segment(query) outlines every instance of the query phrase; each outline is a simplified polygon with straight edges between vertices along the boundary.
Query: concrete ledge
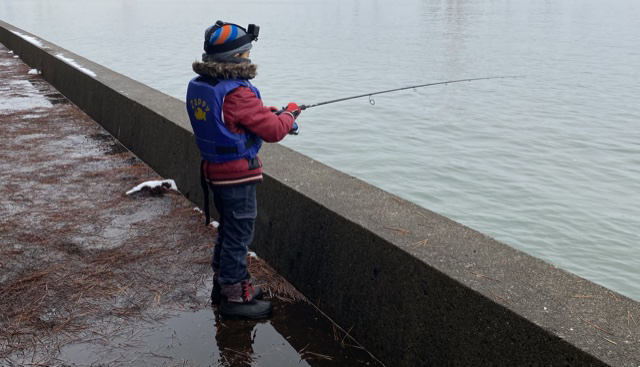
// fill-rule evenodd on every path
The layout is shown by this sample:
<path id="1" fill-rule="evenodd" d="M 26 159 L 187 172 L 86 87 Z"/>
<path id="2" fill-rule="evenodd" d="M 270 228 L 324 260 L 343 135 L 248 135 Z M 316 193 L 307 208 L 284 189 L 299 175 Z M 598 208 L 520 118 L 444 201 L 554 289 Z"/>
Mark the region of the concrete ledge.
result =
<path id="1" fill-rule="evenodd" d="M 259 213 L 254 244 L 255 250 L 310 299 L 388 366 L 640 366 L 640 304 L 630 299 L 525 254 L 444 217 L 424 209 L 279 145 L 268 145 L 260 152 L 265 162 L 266 179 L 259 187 Z M 24 36 L 34 36 L 0 21 L 0 41 L 33 67 L 40 69 L 45 79 L 109 131 L 127 147 L 163 176 L 175 179 L 182 192 L 200 206 L 202 201 L 198 173 L 199 158 L 183 103 L 43 40 L 42 48 L 25 40 Z M 95 73 L 94 78 L 54 56 L 60 52 Z"/>

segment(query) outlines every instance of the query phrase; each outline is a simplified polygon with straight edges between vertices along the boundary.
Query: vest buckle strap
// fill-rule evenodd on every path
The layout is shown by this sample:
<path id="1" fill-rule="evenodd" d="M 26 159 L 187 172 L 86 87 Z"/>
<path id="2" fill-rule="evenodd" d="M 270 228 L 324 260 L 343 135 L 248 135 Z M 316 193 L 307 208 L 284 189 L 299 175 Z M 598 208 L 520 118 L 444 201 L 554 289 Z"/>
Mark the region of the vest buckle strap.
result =
<path id="1" fill-rule="evenodd" d="M 220 155 L 227 154 L 242 154 L 252 147 L 256 144 L 256 138 L 251 136 L 247 141 L 243 142 L 236 142 L 236 146 L 215 146 L 216 153 Z"/>

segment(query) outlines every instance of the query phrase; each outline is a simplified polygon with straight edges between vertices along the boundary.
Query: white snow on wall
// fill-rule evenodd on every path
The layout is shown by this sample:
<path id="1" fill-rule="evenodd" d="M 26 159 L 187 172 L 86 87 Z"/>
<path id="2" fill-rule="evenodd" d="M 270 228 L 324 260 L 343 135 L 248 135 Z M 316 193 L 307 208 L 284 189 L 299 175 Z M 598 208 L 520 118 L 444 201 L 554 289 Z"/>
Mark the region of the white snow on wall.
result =
<path id="1" fill-rule="evenodd" d="M 11 111 L 31 110 L 37 108 L 50 108 L 53 106 L 49 100 L 39 93 L 37 89 L 32 84 L 25 80 L 21 80 L 17 81 L 13 81 L 9 83 L 10 89 L 14 94 L 18 94 L 18 96 L 11 96 L 0 99 L 0 113 Z"/>
<path id="2" fill-rule="evenodd" d="M 34 75 L 41 74 L 40 71 L 39 71 L 36 69 L 30 69 L 28 72 L 29 75 Z"/>
<path id="3" fill-rule="evenodd" d="M 66 57 L 63 54 L 59 53 L 54 56 L 57 57 L 57 58 L 74 67 L 82 72 L 95 78 L 97 75 L 92 71 L 84 67 L 83 67 L 74 60 L 70 58 Z"/>
<path id="4" fill-rule="evenodd" d="M 125 193 L 128 195 L 132 194 L 141 190 L 142 188 L 147 187 L 150 189 L 161 186 L 165 183 L 169 184 L 171 189 L 178 191 L 177 187 L 174 180 L 170 179 L 166 180 L 158 181 L 160 180 L 148 181 L 144 182 L 138 185 Z"/>
<path id="5" fill-rule="evenodd" d="M 44 46 L 37 38 L 23 34 L 19 32 L 15 31 L 10 31 L 13 33 L 24 39 L 29 42 L 41 48 L 44 48 Z"/>

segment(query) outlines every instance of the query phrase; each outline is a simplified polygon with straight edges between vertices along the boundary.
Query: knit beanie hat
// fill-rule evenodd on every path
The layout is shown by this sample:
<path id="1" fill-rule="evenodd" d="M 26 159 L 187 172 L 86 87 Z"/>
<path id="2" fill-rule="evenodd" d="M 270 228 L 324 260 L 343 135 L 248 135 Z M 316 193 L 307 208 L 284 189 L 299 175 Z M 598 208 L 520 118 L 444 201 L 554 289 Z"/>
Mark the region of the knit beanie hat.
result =
<path id="1" fill-rule="evenodd" d="M 234 63 L 251 62 L 249 59 L 234 57 L 234 55 L 244 53 L 252 48 L 251 41 L 256 40 L 258 31 L 254 31 L 256 27 L 259 31 L 259 27 L 250 25 L 249 31 L 253 34 L 248 34 L 245 29 L 237 25 L 229 23 L 225 23 L 219 20 L 205 31 L 204 50 L 206 52 L 201 55 L 204 62 L 229 62 Z"/>

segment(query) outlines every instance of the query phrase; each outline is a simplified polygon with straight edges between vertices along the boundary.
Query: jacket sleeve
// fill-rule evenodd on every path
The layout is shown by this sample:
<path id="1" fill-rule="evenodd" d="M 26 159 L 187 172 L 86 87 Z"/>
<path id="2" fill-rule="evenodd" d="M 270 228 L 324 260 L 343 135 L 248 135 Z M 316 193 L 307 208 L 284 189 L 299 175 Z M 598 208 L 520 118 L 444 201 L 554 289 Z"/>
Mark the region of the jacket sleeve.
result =
<path id="1" fill-rule="evenodd" d="M 270 109 L 264 106 L 262 102 L 249 88 L 243 87 L 239 87 L 226 95 L 223 106 L 224 121 L 231 131 L 238 130 L 242 128 L 246 129 L 254 133 L 267 142 L 277 142 L 282 140 L 293 127 L 294 117 L 289 113 L 283 113 L 279 115 L 274 114 Z"/>

